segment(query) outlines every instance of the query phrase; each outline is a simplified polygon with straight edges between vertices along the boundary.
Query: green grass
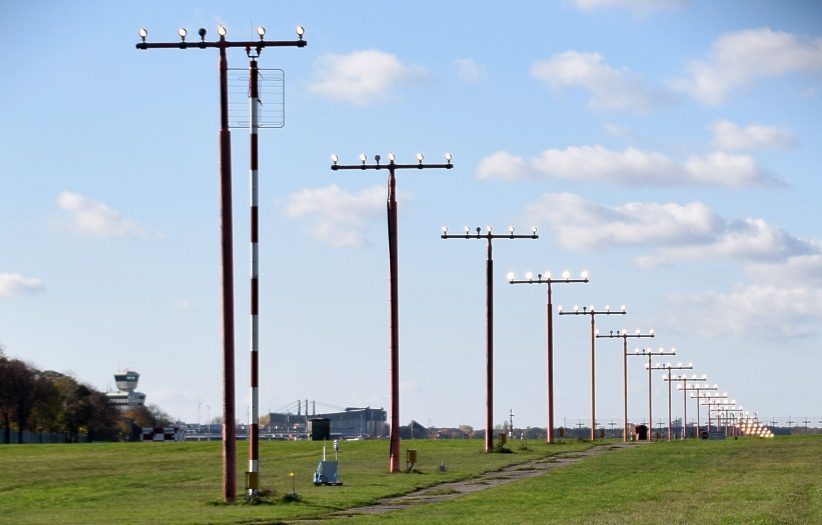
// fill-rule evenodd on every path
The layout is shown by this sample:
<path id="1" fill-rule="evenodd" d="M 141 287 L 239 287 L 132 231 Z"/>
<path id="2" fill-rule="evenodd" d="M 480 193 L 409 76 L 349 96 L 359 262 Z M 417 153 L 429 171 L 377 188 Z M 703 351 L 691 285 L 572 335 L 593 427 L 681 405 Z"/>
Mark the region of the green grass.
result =
<path id="1" fill-rule="evenodd" d="M 402 442 L 403 456 L 408 448 L 418 449 L 418 473 L 387 474 L 387 441 L 343 442 L 340 457 L 341 487 L 314 487 L 310 479 L 322 452 L 317 442 L 265 442 L 261 444 L 261 486 L 275 491 L 266 504 L 221 504 L 220 443 L 212 442 L 1 446 L 0 454 L 0 524 L 80 523 L 179 524 L 274 523 L 287 519 L 323 515 L 439 483 L 472 477 L 482 472 L 545 455 L 589 447 L 584 443 L 547 446 L 533 442 L 529 451 L 512 446 L 514 454 L 483 454 L 480 441 L 458 440 Z M 822 523 L 822 435 L 765 440 L 751 439 L 645 444 L 623 450 L 615 450 L 548 473 L 435 504 L 427 504 L 385 514 L 344 519 L 344 523 L 582 523 Z M 291 491 L 290 472 L 294 472 L 302 502 L 284 503 L 281 497 Z M 239 443 L 238 487 L 242 493 L 245 448 Z M 443 474 L 437 468 L 443 460 L 448 468 Z"/>
<path id="2" fill-rule="evenodd" d="M 752 439 L 645 444 L 630 449 L 613 451 L 544 475 L 441 503 L 379 516 L 357 517 L 357 523 L 541 523 L 653 523 L 801 524 L 822 523 L 822 436 L 765 439 Z"/>
<path id="3" fill-rule="evenodd" d="M 262 504 L 222 504 L 221 473 L 221 450 L 219 442 L 79 444 L 69 445 L 17 445 L 0 447 L 0 524 L 35 524 L 72 523 L 97 524 L 125 523 L 134 524 L 272 523 L 282 519 L 322 514 L 372 502 L 382 497 L 410 492 L 416 488 L 474 476 L 482 472 L 558 451 L 578 450 L 591 445 L 572 443 L 547 450 L 542 444 L 525 451 L 513 446 L 514 454 L 483 454 L 481 441 L 472 440 L 402 441 L 403 461 L 406 448 L 418 449 L 418 462 L 414 473 L 387 474 L 388 441 L 342 442 L 340 453 L 340 477 L 345 484 L 338 487 L 313 487 L 312 475 L 321 456 L 322 444 L 317 442 L 261 442 L 261 488 L 274 492 Z M 238 500 L 242 502 L 246 449 L 241 441 L 238 445 Z M 302 500 L 297 503 L 284 503 L 281 498 L 292 491 L 290 472 L 295 472 L 296 489 Z M 446 472 L 439 472 L 440 462 L 445 462 Z"/>

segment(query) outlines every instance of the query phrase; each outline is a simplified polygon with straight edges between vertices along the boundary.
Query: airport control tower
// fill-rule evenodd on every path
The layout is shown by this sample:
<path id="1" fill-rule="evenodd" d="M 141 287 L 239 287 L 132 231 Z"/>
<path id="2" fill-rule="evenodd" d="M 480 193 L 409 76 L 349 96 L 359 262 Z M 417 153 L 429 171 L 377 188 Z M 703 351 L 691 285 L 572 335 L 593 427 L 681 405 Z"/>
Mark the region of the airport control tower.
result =
<path id="1" fill-rule="evenodd" d="M 125 370 L 114 374 L 115 381 L 118 391 L 114 392 L 108 392 L 106 395 L 111 404 L 123 410 L 140 406 L 144 406 L 146 394 L 136 391 L 139 379 L 139 373 L 132 370 Z"/>

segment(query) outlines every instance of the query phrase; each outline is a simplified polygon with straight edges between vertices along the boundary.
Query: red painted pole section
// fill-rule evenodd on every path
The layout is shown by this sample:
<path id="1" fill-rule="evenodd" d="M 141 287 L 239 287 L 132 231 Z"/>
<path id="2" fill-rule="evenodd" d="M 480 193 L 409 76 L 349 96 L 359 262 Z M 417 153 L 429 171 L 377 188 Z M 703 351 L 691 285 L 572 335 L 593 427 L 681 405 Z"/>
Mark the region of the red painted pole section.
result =
<path id="1" fill-rule="evenodd" d="M 623 433 L 623 442 L 628 443 L 628 433 L 627 406 L 628 406 L 627 385 L 627 333 L 623 337 L 623 420 L 624 424 Z"/>
<path id="2" fill-rule="evenodd" d="M 389 392 L 391 412 L 390 419 L 390 445 L 389 472 L 394 473 L 399 471 L 400 442 L 399 427 L 399 321 L 398 308 L 399 304 L 398 293 L 397 231 L 397 216 L 396 183 L 394 169 L 389 168 L 387 209 L 389 253 L 389 270 L 390 350 L 390 388 Z"/>
<path id="3" fill-rule="evenodd" d="M 547 412 L 546 443 L 550 444 L 554 443 L 553 431 L 554 427 L 553 384 L 553 347 L 552 290 L 550 280 L 547 285 Z"/>
<path id="4" fill-rule="evenodd" d="M 486 290 L 486 413 L 485 452 L 493 452 L 493 266 L 491 233 L 490 230 L 488 234 L 487 255 Z"/>
<path id="5" fill-rule="evenodd" d="M 590 437 L 592 441 L 596 440 L 596 412 L 595 407 L 596 403 L 595 374 L 595 314 L 593 310 L 590 315 L 591 315 L 591 432 Z"/>
<path id="6" fill-rule="evenodd" d="M 220 109 L 221 127 L 219 133 L 219 176 L 220 198 L 221 244 L 222 325 L 223 359 L 223 409 L 222 432 L 223 480 L 224 501 L 233 502 L 236 498 L 236 455 L 234 337 L 233 262 L 232 190 L 231 173 L 230 132 L 228 126 L 228 111 L 227 60 L 225 47 L 221 47 L 218 63 L 220 86 Z"/>

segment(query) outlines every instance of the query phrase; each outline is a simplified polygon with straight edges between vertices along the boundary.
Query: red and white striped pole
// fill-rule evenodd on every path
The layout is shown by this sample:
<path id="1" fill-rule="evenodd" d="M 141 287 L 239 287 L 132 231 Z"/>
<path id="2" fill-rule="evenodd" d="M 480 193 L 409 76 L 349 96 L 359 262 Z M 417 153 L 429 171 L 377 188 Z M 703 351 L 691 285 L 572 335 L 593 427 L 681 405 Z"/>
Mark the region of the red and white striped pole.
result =
<path id="1" fill-rule="evenodd" d="M 251 356 L 249 439 L 249 461 L 247 479 L 247 498 L 254 498 L 258 495 L 259 469 L 259 433 L 258 354 L 259 345 L 258 292 L 258 186 L 258 107 L 259 103 L 258 84 L 259 72 L 256 61 L 253 57 L 250 62 L 249 77 L 250 143 L 250 309 L 251 325 L 250 350 Z"/>

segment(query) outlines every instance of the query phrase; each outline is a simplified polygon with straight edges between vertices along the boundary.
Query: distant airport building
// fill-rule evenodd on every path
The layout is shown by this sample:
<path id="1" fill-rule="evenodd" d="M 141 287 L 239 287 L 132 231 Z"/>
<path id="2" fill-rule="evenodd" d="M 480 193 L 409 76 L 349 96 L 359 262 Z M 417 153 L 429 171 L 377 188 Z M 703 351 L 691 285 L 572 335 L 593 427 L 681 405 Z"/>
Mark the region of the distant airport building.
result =
<path id="1" fill-rule="evenodd" d="M 136 391 L 139 379 L 139 373 L 132 370 L 128 370 L 114 374 L 115 381 L 118 391 L 114 392 L 107 392 L 106 395 L 109 403 L 123 410 L 144 406 L 146 394 Z"/>
<path id="2" fill-rule="evenodd" d="M 376 409 L 368 407 L 362 408 L 349 407 L 340 412 L 322 413 L 308 413 L 308 404 L 306 400 L 306 409 L 304 414 L 298 407 L 298 413 L 269 413 L 270 421 L 268 428 L 261 429 L 265 432 L 279 436 L 294 437 L 304 436 L 308 431 L 308 421 L 317 418 L 326 418 L 329 422 L 331 435 L 347 438 L 378 438 L 387 436 L 387 413 L 383 408 Z"/>

